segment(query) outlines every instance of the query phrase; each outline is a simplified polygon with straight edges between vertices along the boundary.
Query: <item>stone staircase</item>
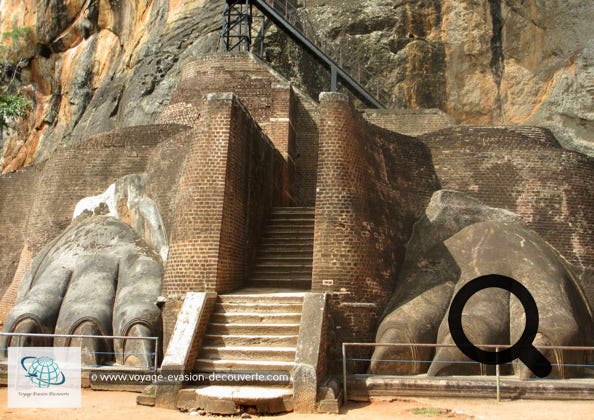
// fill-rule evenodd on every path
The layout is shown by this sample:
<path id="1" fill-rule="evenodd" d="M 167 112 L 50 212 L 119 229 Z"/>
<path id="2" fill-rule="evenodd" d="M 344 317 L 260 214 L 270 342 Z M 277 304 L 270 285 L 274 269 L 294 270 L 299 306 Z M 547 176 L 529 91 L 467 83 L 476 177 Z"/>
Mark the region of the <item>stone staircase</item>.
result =
<path id="1" fill-rule="evenodd" d="M 271 216 L 264 231 L 257 251 L 256 260 L 247 283 L 252 287 L 285 288 L 309 290 L 311 285 L 313 250 L 314 220 L 314 207 L 278 207 L 273 209 Z"/>
<path id="2" fill-rule="evenodd" d="M 297 346 L 305 291 L 311 289 L 314 223 L 314 209 L 307 207 L 274 207 L 263 233 L 256 255 L 256 259 L 246 283 L 247 289 L 230 294 L 219 295 L 209 321 L 193 371 L 207 379 L 194 388 L 182 390 L 178 398 L 178 407 L 185 409 L 198 407 L 215 414 L 236 414 L 249 407 L 259 413 L 278 413 L 292 410 L 293 380 Z M 248 374 L 262 374 L 258 379 Z M 231 378 L 223 374 L 235 374 Z"/>
<path id="3" fill-rule="evenodd" d="M 270 375 L 288 374 L 291 378 L 280 381 L 276 378 L 236 380 L 211 380 L 207 386 L 201 386 L 190 391 L 192 395 L 181 398 L 189 403 L 188 410 L 193 405 L 218 414 L 236 414 L 244 407 L 254 407 L 258 413 L 274 413 L 292 410 L 292 378 L 304 296 L 303 292 L 290 293 L 236 294 L 219 295 L 209 322 L 199 355 L 194 366 L 194 372 L 203 373 L 206 378 L 225 373 L 243 374 L 254 373 Z"/>

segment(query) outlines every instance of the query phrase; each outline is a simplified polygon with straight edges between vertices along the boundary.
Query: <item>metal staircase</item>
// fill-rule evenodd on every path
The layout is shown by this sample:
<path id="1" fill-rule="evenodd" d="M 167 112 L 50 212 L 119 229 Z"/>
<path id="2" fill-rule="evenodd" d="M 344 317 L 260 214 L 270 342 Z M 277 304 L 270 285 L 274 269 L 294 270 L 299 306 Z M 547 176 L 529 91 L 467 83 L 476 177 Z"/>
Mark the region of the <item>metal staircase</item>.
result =
<path id="1" fill-rule="evenodd" d="M 256 7 L 262 14 L 263 18 L 257 38 L 260 42 L 259 52 L 262 56 L 264 33 L 270 21 L 281 29 L 292 39 L 312 54 L 322 63 L 329 68 L 331 76 L 331 91 L 337 91 L 339 81 L 368 106 L 381 109 L 385 108 L 384 103 L 390 103 L 390 95 L 381 89 L 378 82 L 372 86 L 370 82 L 370 74 L 361 63 L 353 62 L 352 56 L 347 62 L 341 53 L 341 49 L 331 45 L 326 44 L 314 29 L 314 25 L 307 19 L 307 15 L 303 8 L 298 8 L 293 0 L 226 0 L 222 37 L 222 48 L 226 51 L 238 50 L 247 51 L 252 48 L 252 34 L 253 13 L 252 6 Z"/>

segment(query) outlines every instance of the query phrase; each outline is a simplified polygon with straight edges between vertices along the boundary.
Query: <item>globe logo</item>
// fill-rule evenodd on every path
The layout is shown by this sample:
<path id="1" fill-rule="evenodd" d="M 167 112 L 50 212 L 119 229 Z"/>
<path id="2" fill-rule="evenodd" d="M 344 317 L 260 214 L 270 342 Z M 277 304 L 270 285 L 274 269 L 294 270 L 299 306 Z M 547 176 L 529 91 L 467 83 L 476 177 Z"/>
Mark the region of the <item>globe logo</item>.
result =
<path id="1" fill-rule="evenodd" d="M 58 364 L 52 358 L 45 356 L 39 357 L 30 356 L 21 358 L 21 367 L 27 372 L 26 376 L 31 380 L 31 382 L 41 388 L 47 388 L 51 385 L 62 385 L 65 381 L 65 377 Z"/>

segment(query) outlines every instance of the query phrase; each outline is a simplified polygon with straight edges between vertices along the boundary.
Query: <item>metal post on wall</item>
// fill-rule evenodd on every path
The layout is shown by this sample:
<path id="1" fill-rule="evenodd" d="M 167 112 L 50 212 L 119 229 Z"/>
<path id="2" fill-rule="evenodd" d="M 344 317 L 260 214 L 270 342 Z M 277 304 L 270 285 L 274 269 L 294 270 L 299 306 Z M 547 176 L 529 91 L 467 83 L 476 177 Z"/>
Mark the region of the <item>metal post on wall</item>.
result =
<path id="1" fill-rule="evenodd" d="M 342 343 L 342 358 L 343 380 L 343 402 L 345 406 L 348 401 L 347 388 L 347 372 L 346 351 L 346 343 Z"/>
<path id="2" fill-rule="evenodd" d="M 331 68 L 331 92 L 336 92 L 337 90 L 337 69 L 335 65 L 332 65 Z"/>

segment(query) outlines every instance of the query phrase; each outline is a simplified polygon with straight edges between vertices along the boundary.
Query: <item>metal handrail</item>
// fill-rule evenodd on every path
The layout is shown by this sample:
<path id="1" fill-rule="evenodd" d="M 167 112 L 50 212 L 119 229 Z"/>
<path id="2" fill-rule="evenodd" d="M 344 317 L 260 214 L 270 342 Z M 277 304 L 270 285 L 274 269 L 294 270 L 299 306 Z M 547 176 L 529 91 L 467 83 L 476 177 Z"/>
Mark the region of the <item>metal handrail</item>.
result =
<path id="1" fill-rule="evenodd" d="M 57 338 L 55 337 L 64 338 L 89 338 L 112 339 L 135 340 L 151 340 L 155 341 L 154 362 L 153 370 L 156 375 L 159 361 L 158 359 L 159 337 L 154 336 L 148 337 L 129 336 L 101 335 L 66 334 L 58 334 L 36 333 L 20 333 L 0 332 L 0 336 L 15 336 L 34 337 Z"/>
<path id="2" fill-rule="evenodd" d="M 287 0 L 254 0 L 254 4 L 260 11 L 277 24 L 282 26 L 284 22 L 280 22 L 277 15 L 276 19 L 273 13 L 277 13 L 291 27 L 283 28 L 287 34 L 305 47 L 330 67 L 332 76 L 331 81 L 331 90 L 335 91 L 337 87 L 337 78 L 339 77 L 365 101 L 376 108 L 384 108 L 384 104 L 392 103 L 391 97 L 386 91 L 382 89 L 378 80 L 373 86 L 369 87 L 369 81 L 373 74 L 358 62 L 351 66 L 343 61 L 342 45 L 328 47 L 328 43 L 319 36 L 313 25 L 307 18 L 306 12 L 302 13 L 295 4 Z"/>
<path id="3" fill-rule="evenodd" d="M 351 342 L 344 342 L 342 345 L 342 358 L 343 388 L 344 402 L 348 401 L 347 378 L 347 364 L 346 351 L 347 347 L 404 347 L 439 348 L 450 348 L 459 347 L 455 344 L 411 343 L 373 343 Z M 548 350 L 594 351 L 594 346 L 566 346 L 534 345 L 535 349 Z M 513 347 L 509 345 L 478 344 L 474 345 L 479 348 L 499 350 L 499 349 Z M 499 365 L 496 365 L 496 393 L 497 401 L 500 401 L 500 374 Z"/>

